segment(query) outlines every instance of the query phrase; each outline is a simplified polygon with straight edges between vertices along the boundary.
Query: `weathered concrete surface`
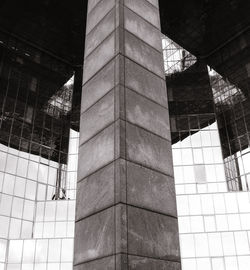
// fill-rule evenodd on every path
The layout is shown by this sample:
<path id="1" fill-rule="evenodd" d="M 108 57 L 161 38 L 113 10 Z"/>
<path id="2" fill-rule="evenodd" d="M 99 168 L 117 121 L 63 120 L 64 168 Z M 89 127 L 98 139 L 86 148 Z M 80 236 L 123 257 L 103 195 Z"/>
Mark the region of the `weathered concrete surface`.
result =
<path id="1" fill-rule="evenodd" d="M 177 217 L 176 206 L 176 201 L 174 181 L 171 177 L 149 169 L 131 162 L 127 162 L 127 200 L 128 204 L 155 211 L 168 215 L 172 216 Z"/>
<path id="2" fill-rule="evenodd" d="M 127 31 L 125 31 L 125 53 L 128 58 L 132 59 L 138 63 L 142 66 L 146 68 L 150 71 L 156 74 L 162 78 L 164 79 L 165 77 L 163 69 L 163 62 L 162 53 L 159 52 Z"/>
<path id="3" fill-rule="evenodd" d="M 127 134 L 126 138 L 127 146 L 127 158 L 132 161 L 146 166 L 166 174 L 173 176 L 172 160 L 171 149 L 171 143 L 168 141 L 151 133 L 128 123 L 126 125 L 126 130 Z"/>
<path id="4" fill-rule="evenodd" d="M 128 253 L 148 257 L 174 261 L 178 261 L 180 256 L 179 249 L 178 232 L 178 228 L 177 219 L 175 218 L 156 213 L 153 213 L 149 211 L 136 208 L 137 207 L 128 207 Z"/>
<path id="5" fill-rule="evenodd" d="M 126 117 L 127 121 L 142 127 L 166 139 L 171 140 L 170 135 L 170 130 L 168 118 L 168 112 L 166 109 L 159 105 L 142 96 L 137 94 L 133 91 L 126 89 L 126 99 L 127 103 L 126 110 Z"/>
<path id="6" fill-rule="evenodd" d="M 78 179 L 80 180 L 84 178 L 90 174 L 96 171 L 102 167 L 106 165 L 114 159 L 114 125 L 111 125 L 99 133 L 84 144 L 79 148 L 79 159 L 80 163 L 78 165 Z"/>
<path id="7" fill-rule="evenodd" d="M 176 270 L 181 270 L 181 264 L 178 262 L 174 262 L 163 260 L 159 260 L 145 257 L 141 257 L 133 256 L 129 255 L 128 259 L 129 261 L 129 269 L 134 270 L 169 270 L 167 269 Z"/>
<path id="8" fill-rule="evenodd" d="M 167 95 L 163 66 L 159 25 L 158 5 L 156 0 L 97 0 L 89 2 L 86 43 L 81 111 L 81 121 L 76 214 L 74 270 L 90 270 L 108 269 L 112 270 L 143 269 L 159 269 L 180 270 L 178 232 L 170 137 Z"/>
<path id="9" fill-rule="evenodd" d="M 114 230 L 114 208 L 110 208 L 103 211 L 96 215 L 93 215 L 77 222 L 76 221 L 75 236 L 75 241 L 74 264 L 80 264 L 87 261 L 106 256 L 115 253 L 114 238 L 115 237 Z"/>
<path id="10" fill-rule="evenodd" d="M 103 169 L 99 170 L 95 173 L 78 183 L 77 191 L 78 205 L 83 207 L 76 207 L 76 220 L 79 220 L 89 215 L 104 209 L 113 204 L 114 200 L 114 169 L 115 171 L 114 163 L 112 163 L 104 167 Z"/>
<path id="11" fill-rule="evenodd" d="M 81 108 L 82 112 L 86 111 L 86 110 L 101 98 L 109 91 L 113 88 L 115 83 L 114 79 L 115 65 L 114 61 L 113 61 L 107 65 L 99 72 L 89 81 L 84 86 L 84 94 L 82 97 Z"/>
<path id="12" fill-rule="evenodd" d="M 160 80 L 158 76 L 151 72 L 143 68 L 143 67 L 128 59 L 125 59 L 125 76 L 126 86 L 131 89 L 150 99 L 163 106 L 167 107 L 168 105 L 166 92 L 165 81 L 164 79 Z"/>
<path id="13" fill-rule="evenodd" d="M 104 128 L 110 124 L 114 121 L 114 90 L 112 90 L 99 101 L 92 107 L 83 114 L 81 118 L 81 125 L 83 130 L 84 128 L 84 132 L 80 138 L 80 145 L 81 145 L 86 141 L 95 135 Z"/>

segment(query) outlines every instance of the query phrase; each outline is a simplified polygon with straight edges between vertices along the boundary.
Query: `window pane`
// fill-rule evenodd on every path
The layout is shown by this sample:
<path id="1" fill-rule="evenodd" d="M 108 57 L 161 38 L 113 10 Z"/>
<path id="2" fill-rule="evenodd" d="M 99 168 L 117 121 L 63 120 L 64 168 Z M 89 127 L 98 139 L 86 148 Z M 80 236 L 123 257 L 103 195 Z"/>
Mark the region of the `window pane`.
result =
<path id="1" fill-rule="evenodd" d="M 34 259 L 35 245 L 35 240 L 26 240 L 24 241 L 23 250 L 23 262 L 26 263 L 33 263 Z"/>
<path id="2" fill-rule="evenodd" d="M 22 253 L 23 241 L 21 240 L 11 240 L 9 246 L 9 251 L 8 262 L 13 263 L 20 263 L 21 261 Z"/>
<path id="3" fill-rule="evenodd" d="M 25 197 L 28 199 L 34 200 L 36 195 L 36 182 L 28 180 L 27 179 L 26 188 Z"/>
<path id="4" fill-rule="evenodd" d="M 21 221 L 22 220 L 18 219 L 11 218 L 10 228 L 9 237 L 11 239 L 19 238 L 20 237 L 21 225 Z"/>
<path id="5" fill-rule="evenodd" d="M 29 200 L 25 200 L 24 205 L 24 207 L 23 218 L 29 220 L 33 220 L 33 216 L 35 205 L 35 203 L 34 202 Z"/>
<path id="6" fill-rule="evenodd" d="M 12 211 L 12 216 L 17 218 L 21 218 L 22 216 L 23 208 L 23 204 L 24 200 L 16 197 L 15 196 L 13 200 Z"/>
<path id="7" fill-rule="evenodd" d="M 26 180 L 24 178 L 16 177 L 16 180 L 14 194 L 17 196 L 24 197 L 25 190 L 25 186 Z"/>

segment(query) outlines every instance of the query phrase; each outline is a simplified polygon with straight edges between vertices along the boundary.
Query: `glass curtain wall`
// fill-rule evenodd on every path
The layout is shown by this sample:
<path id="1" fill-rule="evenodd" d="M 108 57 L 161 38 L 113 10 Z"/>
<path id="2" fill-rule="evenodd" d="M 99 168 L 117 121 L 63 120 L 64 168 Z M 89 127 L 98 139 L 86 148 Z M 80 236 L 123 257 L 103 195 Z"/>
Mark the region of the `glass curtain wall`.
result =
<path id="1" fill-rule="evenodd" d="M 71 127 L 71 112 L 74 83 L 74 74 L 72 68 L 66 64 L 41 51 L 7 35 L 0 33 L 0 270 L 32 270 L 43 269 L 64 270 L 72 269 L 75 208 L 76 178 L 79 132 Z"/>
<path id="2" fill-rule="evenodd" d="M 244 191 L 248 190 L 248 171 L 250 167 L 248 160 L 249 138 L 247 126 L 250 109 L 245 93 L 226 79 L 169 39 L 164 36 L 163 41 L 163 49 L 169 104 L 171 127 L 172 145 L 176 190 L 182 264 L 183 270 L 244 270 L 249 268 L 250 262 L 250 193 Z"/>

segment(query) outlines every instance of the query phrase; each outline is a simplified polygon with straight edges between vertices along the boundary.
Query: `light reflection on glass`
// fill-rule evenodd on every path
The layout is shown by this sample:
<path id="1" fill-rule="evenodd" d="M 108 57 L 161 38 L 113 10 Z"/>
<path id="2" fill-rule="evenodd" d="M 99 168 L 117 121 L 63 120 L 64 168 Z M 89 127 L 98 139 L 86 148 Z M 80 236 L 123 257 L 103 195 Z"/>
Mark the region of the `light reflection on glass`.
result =
<path id="1" fill-rule="evenodd" d="M 26 68 L 26 57 L 19 56 L 15 64 L 15 56 L 12 63 L 1 57 L 1 64 L 0 123 L 0 269 L 17 269 L 21 270 L 48 269 L 72 270 L 75 202 L 76 176 L 79 132 L 71 129 L 70 115 L 72 106 L 73 85 L 74 78 L 72 69 L 64 66 L 56 60 L 40 55 L 39 60 L 44 62 L 52 76 L 45 76 L 43 71 L 38 68 L 34 69 Z M 9 42 L 1 42 L 1 46 L 8 47 Z M 24 44 L 19 44 L 22 48 L 26 48 Z M 70 78 L 68 82 L 64 84 L 66 78 Z M 53 63 L 54 67 L 47 65 Z M 36 56 L 33 60 L 38 61 Z M 15 41 L 16 47 L 19 43 Z"/>

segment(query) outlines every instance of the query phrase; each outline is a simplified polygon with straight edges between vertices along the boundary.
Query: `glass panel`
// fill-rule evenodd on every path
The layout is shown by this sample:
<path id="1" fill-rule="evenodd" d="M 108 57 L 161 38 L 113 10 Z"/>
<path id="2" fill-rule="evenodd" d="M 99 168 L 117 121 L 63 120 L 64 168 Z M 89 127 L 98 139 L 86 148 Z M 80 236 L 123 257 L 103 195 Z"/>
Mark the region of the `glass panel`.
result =
<path id="1" fill-rule="evenodd" d="M 28 180 L 27 180 L 26 184 L 26 188 L 25 197 L 28 199 L 34 200 L 36 195 L 36 182 Z"/>
<path id="2" fill-rule="evenodd" d="M 7 247 L 7 241 L 2 239 L 0 239 L 0 262 L 5 262 L 6 251 Z"/>
<path id="3" fill-rule="evenodd" d="M 48 240 L 42 240 L 38 239 L 36 245 L 36 250 L 35 261 L 38 262 L 46 262 L 47 260 L 48 244 Z"/>
<path id="4" fill-rule="evenodd" d="M 18 160 L 17 171 L 17 175 L 24 177 L 26 177 L 27 173 L 28 164 L 28 160 L 23 158 L 19 158 Z"/>
<path id="5" fill-rule="evenodd" d="M 14 195 L 22 197 L 24 197 L 25 190 L 26 180 L 24 178 L 16 177 L 15 187 L 14 191 Z"/>
<path id="6" fill-rule="evenodd" d="M 9 173 L 14 174 L 16 173 L 17 161 L 17 157 L 12 155 L 8 154 L 7 159 L 6 167 L 5 171 Z"/>
<path id="7" fill-rule="evenodd" d="M 3 194 L 2 194 L 1 198 L 0 209 L 0 214 L 8 216 L 10 216 L 12 203 L 12 196 L 7 195 Z"/>
<path id="8" fill-rule="evenodd" d="M 53 239 L 49 240 L 49 246 L 48 261 L 51 262 L 58 262 L 60 261 L 61 247 L 61 240 L 54 239 L 52 240 Z"/>
<path id="9" fill-rule="evenodd" d="M 4 179 L 3 192 L 11 195 L 12 195 L 14 190 L 15 178 L 15 176 L 14 175 L 6 174 L 5 175 Z"/>
<path id="10" fill-rule="evenodd" d="M 21 263 L 22 254 L 23 242 L 22 240 L 11 240 L 9 243 L 9 251 L 8 262 L 13 263 Z"/>
<path id="11" fill-rule="evenodd" d="M 25 240 L 23 246 L 23 257 L 22 261 L 25 263 L 33 263 L 34 259 L 35 245 L 35 240 Z"/>
<path id="12" fill-rule="evenodd" d="M 62 240 L 62 244 L 61 261 L 64 262 L 72 262 L 73 260 L 73 243 L 74 243 L 73 239 L 64 239 Z"/>
<path id="13" fill-rule="evenodd" d="M 15 239 L 16 237 L 16 239 L 20 237 L 21 227 L 21 221 L 22 220 L 18 219 L 11 218 L 10 227 L 9 238 L 11 239 Z"/>
<path id="14" fill-rule="evenodd" d="M 24 203 L 23 218 L 29 220 L 33 220 L 33 217 L 35 204 L 34 202 L 29 200 L 25 200 Z"/>
<path id="15" fill-rule="evenodd" d="M 23 210 L 23 206 L 24 200 L 16 197 L 13 198 L 12 211 L 12 216 L 17 218 L 21 218 L 22 216 Z"/>
<path id="16" fill-rule="evenodd" d="M 38 184 L 37 199 L 38 200 L 45 200 L 46 194 L 46 185 L 40 184 Z"/>
<path id="17" fill-rule="evenodd" d="M 21 237 L 24 239 L 31 238 L 33 233 L 33 222 L 25 221 L 23 221 L 22 224 L 22 228 Z"/>

